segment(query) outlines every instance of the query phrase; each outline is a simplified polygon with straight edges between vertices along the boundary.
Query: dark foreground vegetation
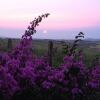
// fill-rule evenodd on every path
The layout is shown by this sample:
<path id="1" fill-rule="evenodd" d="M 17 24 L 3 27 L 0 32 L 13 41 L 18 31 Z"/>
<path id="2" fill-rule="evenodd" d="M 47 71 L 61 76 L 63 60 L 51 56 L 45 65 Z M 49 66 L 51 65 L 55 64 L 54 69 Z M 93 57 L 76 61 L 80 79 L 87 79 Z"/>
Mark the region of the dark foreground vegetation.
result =
<path id="1" fill-rule="evenodd" d="M 88 61 L 86 63 L 87 57 L 83 54 L 87 51 L 82 50 L 84 49 L 84 45 L 79 47 L 79 45 L 78 47 L 79 42 L 84 43 L 81 41 L 83 37 L 84 39 L 84 33 L 80 32 L 75 38 L 75 41 L 69 45 L 67 41 L 61 42 L 62 41 L 56 43 L 56 47 L 55 45 L 52 41 L 46 42 L 48 43 L 43 45 L 45 45 L 43 49 L 41 48 L 42 42 L 40 43 L 40 47 L 39 46 L 34 44 L 36 43 L 32 43 L 32 35 L 36 32 L 36 28 L 42 20 L 44 18 L 48 17 L 49 13 L 42 15 L 32 21 L 30 26 L 27 29 L 19 42 L 16 46 L 14 44 L 14 47 L 12 46 L 14 42 L 12 42 L 9 38 L 9 41 L 7 47 L 8 49 L 3 50 L 3 52 L 1 48 L 0 57 L 0 100 L 99 100 L 100 98 L 100 62 L 99 55 L 96 56 L 91 63 L 87 63 Z M 34 49 L 35 46 L 38 46 L 40 49 L 40 51 Z M 42 52 L 42 50 L 46 51 L 48 52 Z M 58 43 L 62 43 L 62 45 L 60 44 Z"/>

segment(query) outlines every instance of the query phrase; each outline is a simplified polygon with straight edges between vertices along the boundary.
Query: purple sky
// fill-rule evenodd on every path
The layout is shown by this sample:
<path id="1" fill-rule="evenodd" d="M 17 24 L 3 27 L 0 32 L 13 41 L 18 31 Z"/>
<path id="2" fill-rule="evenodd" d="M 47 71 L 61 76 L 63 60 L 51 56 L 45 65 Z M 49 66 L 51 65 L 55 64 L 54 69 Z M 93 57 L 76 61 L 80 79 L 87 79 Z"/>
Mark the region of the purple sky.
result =
<path id="1" fill-rule="evenodd" d="M 29 24 L 29 22 L 39 15 L 40 15 L 47 12 L 51 14 L 47 19 L 43 20 L 43 21 L 37 29 L 37 34 L 36 34 L 32 37 L 37 38 L 42 38 L 63 39 L 74 38 L 74 37 L 77 33 L 81 31 L 85 33 L 86 33 L 86 38 L 100 38 L 100 0 L 1 0 L 0 3 L 0 36 L 5 37 L 21 37 L 21 35 L 22 35 Z"/>

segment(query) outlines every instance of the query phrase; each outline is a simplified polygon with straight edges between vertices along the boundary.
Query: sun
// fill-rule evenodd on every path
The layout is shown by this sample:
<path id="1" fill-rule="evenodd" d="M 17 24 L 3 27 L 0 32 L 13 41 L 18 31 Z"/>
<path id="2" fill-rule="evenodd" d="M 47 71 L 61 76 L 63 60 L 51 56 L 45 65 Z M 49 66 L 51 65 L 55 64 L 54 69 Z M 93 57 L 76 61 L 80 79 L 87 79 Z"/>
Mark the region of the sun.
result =
<path id="1" fill-rule="evenodd" d="M 43 30 L 43 33 L 47 33 L 47 30 Z"/>

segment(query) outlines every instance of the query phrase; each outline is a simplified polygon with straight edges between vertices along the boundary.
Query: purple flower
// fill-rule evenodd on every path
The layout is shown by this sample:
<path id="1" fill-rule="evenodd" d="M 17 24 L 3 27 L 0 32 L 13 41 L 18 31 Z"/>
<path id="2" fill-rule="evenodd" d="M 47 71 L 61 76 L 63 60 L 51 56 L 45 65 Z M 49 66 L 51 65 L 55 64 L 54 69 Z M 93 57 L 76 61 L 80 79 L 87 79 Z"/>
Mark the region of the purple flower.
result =
<path id="1" fill-rule="evenodd" d="M 55 85 L 55 84 L 48 81 L 44 81 L 42 84 L 42 87 L 46 89 L 50 89 L 56 86 Z"/>
<path id="2" fill-rule="evenodd" d="M 88 85 L 90 88 L 96 89 L 97 87 L 97 83 L 91 82 L 89 82 Z"/>
<path id="3" fill-rule="evenodd" d="M 71 90 L 73 91 L 71 91 L 73 95 L 80 94 L 82 94 L 82 90 L 76 87 Z"/>

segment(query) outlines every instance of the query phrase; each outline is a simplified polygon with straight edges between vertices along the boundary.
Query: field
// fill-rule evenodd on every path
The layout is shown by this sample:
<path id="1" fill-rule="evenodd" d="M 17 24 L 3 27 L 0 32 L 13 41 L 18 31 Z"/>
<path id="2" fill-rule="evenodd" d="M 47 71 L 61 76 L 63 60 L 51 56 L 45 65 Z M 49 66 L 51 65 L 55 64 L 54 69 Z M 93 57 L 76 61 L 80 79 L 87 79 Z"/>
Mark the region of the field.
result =
<path id="1" fill-rule="evenodd" d="M 64 54 L 62 52 L 62 47 L 63 49 L 62 42 L 63 41 L 65 41 L 67 44 L 72 45 L 72 43 L 75 41 L 71 40 L 56 40 L 40 39 L 33 39 L 32 47 L 33 53 L 33 55 L 40 57 L 48 54 L 48 47 L 49 41 L 52 41 L 53 43 L 53 65 L 56 66 L 60 65 L 62 63 L 62 59 L 64 56 Z M 83 50 L 83 54 L 85 58 L 84 61 L 84 63 L 88 66 L 86 67 L 91 67 L 91 65 L 93 61 L 96 57 L 100 56 L 100 43 L 99 39 L 98 41 L 94 40 L 96 41 L 90 40 L 82 40 L 79 44 L 79 49 L 82 49 Z M 0 49 L 3 53 L 3 51 L 8 51 L 15 47 L 20 41 L 20 39 L 11 39 L 11 43 L 7 43 L 9 42 L 9 39 L 5 38 L 2 39 L 1 37 L 0 42 Z M 9 46 L 10 45 L 12 46 Z"/>

